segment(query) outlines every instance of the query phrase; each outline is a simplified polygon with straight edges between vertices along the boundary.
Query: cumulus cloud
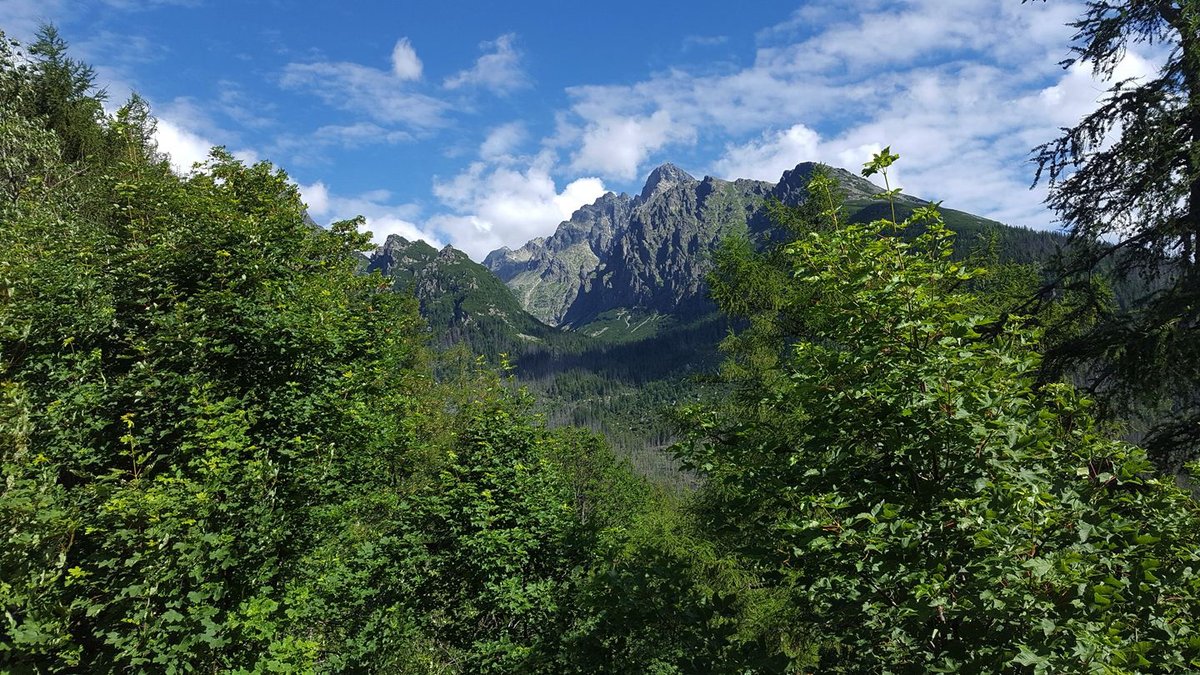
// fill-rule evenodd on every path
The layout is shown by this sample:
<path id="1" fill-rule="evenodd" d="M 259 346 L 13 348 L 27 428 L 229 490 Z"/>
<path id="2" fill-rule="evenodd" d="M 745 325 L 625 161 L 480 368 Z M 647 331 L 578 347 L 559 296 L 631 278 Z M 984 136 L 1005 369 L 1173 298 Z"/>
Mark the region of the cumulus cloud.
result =
<path id="1" fill-rule="evenodd" d="M 1055 84 L 1041 90 L 1038 95 L 1038 112 L 1047 116 L 1050 121 L 1061 126 L 1071 125 L 1096 108 L 1109 89 L 1108 85 L 1097 82 L 1092 75 L 1092 63 L 1080 61 L 1070 66 L 1063 77 Z M 1113 72 L 1113 82 L 1132 80 L 1138 81 L 1153 77 L 1159 64 L 1134 52 L 1127 52 Z"/>
<path id="2" fill-rule="evenodd" d="M 159 152 L 167 155 L 173 171 L 181 175 L 192 172 L 194 164 L 206 162 L 212 148 L 221 144 L 173 119 L 158 117 L 154 137 Z M 262 158 L 251 148 L 235 148 L 229 152 L 237 159 L 247 164 L 253 164 Z"/>
<path id="3" fill-rule="evenodd" d="M 330 199 L 327 186 L 321 180 L 308 185 L 298 185 L 302 198 L 306 205 L 310 216 L 317 217 L 323 217 L 329 214 L 330 204 Z"/>
<path id="4" fill-rule="evenodd" d="M 158 118 L 155 138 L 159 151 L 168 155 L 173 170 L 181 174 L 190 172 L 194 164 L 205 161 L 211 148 L 215 145 L 209 140 L 195 133 L 181 127 L 167 119 Z"/>
<path id="5" fill-rule="evenodd" d="M 492 161 L 500 161 L 507 160 L 527 138 L 528 134 L 524 124 L 520 122 L 512 122 L 493 128 L 481 145 L 479 153 L 481 158 Z"/>
<path id="6" fill-rule="evenodd" d="M 764 132 L 760 137 L 742 145 L 728 146 L 724 155 L 714 165 L 715 174 L 728 179 L 747 178 L 774 182 L 778 180 L 784 171 L 803 161 L 816 161 L 819 155 L 818 149 L 820 138 L 816 132 L 802 124 L 796 124 L 785 130 L 778 132 Z"/>
<path id="7" fill-rule="evenodd" d="M 530 80 L 521 65 L 521 54 L 514 44 L 516 37 L 514 33 L 499 36 L 496 40 L 482 43 L 481 48 L 485 53 L 477 59 L 473 66 L 446 78 L 443 85 L 448 89 L 456 89 L 468 87 L 479 87 L 502 95 L 530 86 Z"/>
<path id="8" fill-rule="evenodd" d="M 361 215 L 365 217 L 365 230 L 372 232 L 372 241 L 381 246 L 390 235 L 398 235 L 410 240 L 423 240 L 435 247 L 439 248 L 445 245 L 433 231 L 416 223 L 420 209 L 414 205 L 393 203 L 391 194 L 384 190 L 371 191 L 354 196 L 343 196 L 332 193 L 323 181 L 298 185 L 302 197 L 308 208 L 309 215 L 318 222 L 324 224 Z"/>
<path id="9" fill-rule="evenodd" d="M 659 110 L 648 116 L 614 116 L 593 120 L 582 132 L 580 148 L 573 155 L 571 167 L 581 172 L 594 171 L 623 180 L 631 180 L 638 176 L 640 167 L 651 154 L 671 142 L 694 139 L 695 131 L 691 126 L 675 120 L 668 110 Z"/>
<path id="10" fill-rule="evenodd" d="M 563 220 L 567 219 L 582 206 L 593 203 L 601 196 L 608 192 L 601 180 L 595 177 L 583 177 L 575 180 L 566 185 L 561 193 L 557 194 L 553 199 L 555 205 Z"/>
<path id="11" fill-rule="evenodd" d="M 595 177 L 584 177 L 572 181 L 559 190 L 546 165 L 549 158 L 542 156 L 533 159 L 528 167 L 521 170 L 509 167 L 490 167 L 483 162 L 475 162 L 468 169 L 448 180 L 435 180 L 434 193 L 453 213 L 439 215 L 428 220 L 428 226 L 445 233 L 453 245 L 463 250 L 476 260 L 481 260 L 488 252 L 502 246 L 517 247 L 534 237 L 546 235 L 581 206 L 592 203 L 607 191 L 602 181 Z"/>
<path id="12" fill-rule="evenodd" d="M 398 39 L 393 49 L 392 56 L 392 73 L 400 80 L 419 80 L 422 73 L 422 64 L 408 38 Z"/>

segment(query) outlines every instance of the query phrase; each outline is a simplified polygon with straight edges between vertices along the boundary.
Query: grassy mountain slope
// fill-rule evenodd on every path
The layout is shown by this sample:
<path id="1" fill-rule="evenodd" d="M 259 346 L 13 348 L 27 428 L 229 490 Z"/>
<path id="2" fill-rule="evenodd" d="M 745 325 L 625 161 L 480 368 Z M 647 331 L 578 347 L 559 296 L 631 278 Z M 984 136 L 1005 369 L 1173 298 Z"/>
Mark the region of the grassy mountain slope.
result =
<path id="1" fill-rule="evenodd" d="M 521 306 L 511 291 L 495 275 L 460 251 L 448 246 L 439 251 L 423 241 L 411 241 L 394 235 L 369 259 L 367 272 L 377 271 L 393 279 L 393 290 L 414 295 L 419 302 L 421 312 L 429 324 L 435 343 L 443 347 L 463 343 L 494 362 L 503 354 L 517 355 L 531 350 L 544 351 L 579 350 L 583 337 L 552 328 L 537 320 Z"/>

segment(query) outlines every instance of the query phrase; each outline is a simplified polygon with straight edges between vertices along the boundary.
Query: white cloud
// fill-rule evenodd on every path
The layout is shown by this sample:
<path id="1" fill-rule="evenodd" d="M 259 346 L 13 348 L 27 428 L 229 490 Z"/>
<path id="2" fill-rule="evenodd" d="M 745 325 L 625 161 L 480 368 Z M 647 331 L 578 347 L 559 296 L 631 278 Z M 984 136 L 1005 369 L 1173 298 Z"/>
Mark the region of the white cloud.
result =
<path id="1" fill-rule="evenodd" d="M 467 215 L 439 214 L 429 219 L 426 224 L 435 231 L 448 233 L 452 246 L 465 252 L 476 262 L 481 262 L 488 253 L 502 245 L 500 233 L 495 232 L 493 224 L 476 215 Z"/>
<path id="2" fill-rule="evenodd" d="M 420 209 L 413 204 L 391 204 L 391 194 L 384 190 L 371 191 L 352 197 L 343 196 L 332 193 L 324 182 L 318 181 L 313 183 L 298 185 L 302 198 L 308 206 L 309 214 L 318 222 L 326 225 L 334 221 L 349 219 L 361 214 L 365 219 L 365 230 L 372 232 L 372 242 L 381 246 L 390 235 L 398 235 L 410 240 L 423 240 L 438 249 L 444 245 L 440 238 L 429 228 L 416 224 Z"/>
<path id="3" fill-rule="evenodd" d="M 217 100 L 220 112 L 244 128 L 258 130 L 269 128 L 277 124 L 277 120 L 268 114 L 276 111 L 276 105 L 249 96 L 234 82 L 227 80 L 223 80 L 219 83 L 220 89 Z"/>
<path id="4" fill-rule="evenodd" d="M 200 163 L 206 160 L 210 150 L 214 145 L 211 141 L 164 118 L 158 118 L 155 138 L 159 151 L 169 155 L 170 162 L 174 171 L 181 174 L 189 173 L 195 163 Z"/>
<path id="5" fill-rule="evenodd" d="M 601 180 L 595 177 L 586 177 L 577 179 L 566 185 L 562 192 L 555 196 L 553 200 L 563 220 L 569 219 L 571 215 L 583 205 L 591 204 L 608 191 Z"/>
<path id="6" fill-rule="evenodd" d="M 6 0 L 0 3 L 0 25 L 8 38 L 16 38 L 24 42 L 30 40 L 41 24 L 62 14 L 66 0 Z"/>
<path id="7" fill-rule="evenodd" d="M 651 154 L 671 142 L 694 139 L 695 129 L 672 118 L 671 112 L 659 110 L 648 116 L 615 116 L 598 119 L 589 124 L 582 132 L 582 144 L 572 158 L 571 167 L 581 172 L 595 171 L 624 180 L 631 180 L 638 176 L 640 167 Z"/>
<path id="8" fill-rule="evenodd" d="M 490 167 L 482 162 L 473 163 L 467 170 L 446 181 L 434 180 L 434 194 L 455 213 L 441 215 L 430 219 L 426 225 L 446 234 L 453 245 L 463 250 L 476 260 L 481 260 L 489 252 L 501 246 L 518 247 L 533 237 L 549 235 L 560 222 L 567 219 L 579 207 L 593 202 L 607 191 L 599 177 L 583 177 L 570 182 L 560 192 L 548 169 L 549 158 L 544 155 L 532 159 L 529 166 L 523 170 L 506 167 Z"/>
<path id="9" fill-rule="evenodd" d="M 382 245 L 389 236 L 397 235 L 411 241 L 422 240 L 434 247 L 439 249 L 444 246 L 439 237 L 428 230 L 408 220 L 387 214 L 378 214 L 366 218 L 366 229 L 372 233 L 372 241 L 378 245 Z"/>
<path id="10" fill-rule="evenodd" d="M 445 103 L 437 99 L 405 89 L 405 80 L 394 73 L 350 62 L 316 62 L 312 63 L 290 63 L 285 66 L 280 84 L 286 88 L 308 91 L 332 106 L 363 114 L 382 124 L 401 124 L 416 128 L 428 128 L 440 126 L 447 108 Z"/>
<path id="11" fill-rule="evenodd" d="M 408 38 L 398 39 L 393 49 L 392 56 L 392 72 L 400 80 L 419 80 L 422 73 L 422 64 Z"/>
<path id="12" fill-rule="evenodd" d="M 310 216 L 317 217 L 323 217 L 329 214 L 330 200 L 328 189 L 326 185 L 320 181 L 309 185 L 299 185 L 300 192 L 309 212 Z"/>
<path id="13" fill-rule="evenodd" d="M 174 119 L 158 116 L 154 137 L 159 152 L 168 156 L 172 170 L 181 175 L 189 173 L 193 170 L 193 165 L 207 160 L 212 148 L 220 144 L 205 135 Z M 252 164 L 262 160 L 257 152 L 249 148 L 237 148 L 230 151 L 234 158 L 246 164 Z"/>
<path id="14" fill-rule="evenodd" d="M 263 158 L 256 153 L 253 149 L 245 148 L 230 151 L 232 156 L 236 159 L 247 165 L 251 165 L 263 161 Z"/>
<path id="15" fill-rule="evenodd" d="M 1098 83 L 1092 76 L 1092 63 L 1081 61 L 1075 63 L 1066 70 L 1066 74 L 1055 84 L 1041 90 L 1038 95 L 1038 104 L 1036 112 L 1060 127 L 1072 125 L 1084 116 L 1094 110 L 1110 88 L 1110 83 Z M 1142 81 L 1153 76 L 1158 68 L 1159 64 L 1134 52 L 1127 52 L 1114 71 L 1112 83 L 1133 79 Z"/>
<path id="16" fill-rule="evenodd" d="M 528 134 L 524 124 L 520 122 L 511 122 L 494 128 L 489 132 L 485 140 L 481 145 L 479 153 L 482 159 L 493 161 L 510 159 L 511 154 L 526 140 Z"/>
<path id="17" fill-rule="evenodd" d="M 320 145 L 334 145 L 344 148 L 355 148 L 367 145 L 382 144 L 391 144 L 412 141 L 414 137 L 409 133 L 403 131 L 389 130 L 378 125 L 365 122 L 360 122 L 355 124 L 345 125 L 325 125 L 314 131 L 310 140 Z"/>
<path id="18" fill-rule="evenodd" d="M 802 124 L 795 124 L 786 130 L 774 133 L 765 132 L 762 136 L 743 145 L 727 147 L 725 155 L 714 164 L 715 174 L 729 179 L 748 178 L 773 182 L 778 181 L 783 172 L 803 161 L 816 161 L 819 154 L 818 149 L 820 138 L 816 132 Z"/>
<path id="19" fill-rule="evenodd" d="M 414 136 L 406 131 L 389 129 L 369 121 L 343 125 L 324 125 L 310 132 L 301 134 L 290 133 L 277 136 L 267 147 L 267 152 L 273 157 L 289 166 L 304 166 L 308 167 L 326 165 L 331 162 L 330 149 L 352 150 L 370 146 L 392 145 L 415 141 Z"/>
<path id="20" fill-rule="evenodd" d="M 495 40 L 482 43 L 480 48 L 486 52 L 479 57 L 471 68 L 459 72 L 443 81 L 446 89 L 457 89 L 465 87 L 477 87 L 489 90 L 497 94 L 505 94 L 530 86 L 529 78 L 521 66 L 521 54 L 514 45 L 517 36 L 511 33 L 502 35 Z"/>

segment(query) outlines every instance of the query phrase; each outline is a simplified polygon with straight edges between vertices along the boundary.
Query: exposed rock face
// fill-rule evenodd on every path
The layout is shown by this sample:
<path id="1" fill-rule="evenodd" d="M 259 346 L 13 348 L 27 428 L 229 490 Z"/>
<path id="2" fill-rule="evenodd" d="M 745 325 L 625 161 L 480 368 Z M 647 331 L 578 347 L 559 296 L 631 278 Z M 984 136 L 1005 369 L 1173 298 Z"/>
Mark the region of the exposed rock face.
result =
<path id="1" fill-rule="evenodd" d="M 510 294 L 489 271 L 473 261 L 463 252 L 450 246 L 438 250 L 421 240 L 411 241 L 397 235 L 391 235 L 379 249 L 370 256 L 366 271 L 377 271 L 393 279 L 395 290 L 412 293 L 417 299 L 426 318 L 443 320 L 430 322 L 443 329 L 442 323 L 471 321 L 472 314 L 487 313 L 507 319 L 509 314 L 525 314 L 513 301 Z M 470 313 L 467 305 L 476 305 Z"/>
<path id="2" fill-rule="evenodd" d="M 703 291 L 705 276 L 711 268 L 711 254 L 723 236 L 736 232 L 759 232 L 767 226 L 763 202 L 778 189 L 770 183 L 750 180 L 727 181 L 709 177 L 699 180 L 672 164 L 664 164 L 652 172 L 639 196 L 608 194 L 579 210 L 550 237 L 535 239 L 516 251 L 501 249 L 490 253 L 484 263 L 512 289 L 525 309 L 549 325 L 577 328 L 612 310 L 630 310 L 641 313 L 669 314 L 685 317 L 708 307 Z M 788 202 L 798 198 L 789 187 Z M 801 186 L 806 179 L 797 175 L 795 181 Z"/>
<path id="3" fill-rule="evenodd" d="M 394 276 L 397 272 L 404 270 L 413 273 L 419 268 L 423 268 L 437 256 L 437 250 L 422 240 L 410 241 L 398 235 L 391 235 L 380 248 L 370 256 L 369 271 L 379 271 L 386 276 Z"/>
<path id="4" fill-rule="evenodd" d="M 807 196 L 806 186 L 816 168 L 821 165 L 811 162 L 802 162 L 793 169 L 784 171 L 780 181 L 773 188 L 772 195 L 784 203 L 792 205 L 801 203 Z M 869 200 L 884 191 L 880 187 L 863 178 L 843 169 L 825 166 L 828 175 L 836 181 L 845 193 L 846 202 Z M 923 203 L 921 200 L 902 194 L 897 197 L 898 202 L 917 204 Z"/>
<path id="5" fill-rule="evenodd" d="M 506 248 L 492 251 L 483 263 L 507 284 L 526 311 L 549 325 L 558 326 L 567 323 L 567 314 L 595 272 L 610 257 L 614 234 L 627 227 L 634 201 L 629 195 L 608 193 L 595 202 L 576 211 L 569 220 L 562 223 L 552 237 L 533 239 L 515 252 Z"/>
<path id="6" fill-rule="evenodd" d="M 708 305 L 702 290 L 706 274 L 711 270 L 711 252 L 727 234 L 762 228 L 761 206 L 770 184 L 751 182 L 738 184 L 707 177 L 701 182 L 667 164 L 672 171 L 656 170 L 640 196 L 633 201 L 628 221 L 614 232 L 611 245 L 584 281 L 575 300 L 565 314 L 564 324 L 579 327 L 605 311 L 627 308 L 646 312 L 686 316 Z"/>

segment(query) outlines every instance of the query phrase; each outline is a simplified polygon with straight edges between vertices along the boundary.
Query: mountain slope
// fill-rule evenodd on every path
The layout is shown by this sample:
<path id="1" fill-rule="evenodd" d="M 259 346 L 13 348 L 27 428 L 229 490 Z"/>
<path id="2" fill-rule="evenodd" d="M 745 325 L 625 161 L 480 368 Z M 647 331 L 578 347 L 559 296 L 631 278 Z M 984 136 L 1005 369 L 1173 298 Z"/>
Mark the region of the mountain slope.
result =
<path id="1" fill-rule="evenodd" d="M 765 208 L 770 198 L 795 206 L 806 199 L 805 187 L 817 164 L 804 163 L 785 173 L 777 184 L 750 180 L 697 179 L 669 163 L 653 171 L 639 195 L 609 194 L 578 210 L 549 237 L 534 239 L 517 250 L 494 250 L 481 266 L 451 247 L 438 251 L 426 244 L 393 237 L 371 256 L 368 268 L 392 277 L 397 291 L 415 293 L 427 322 L 442 345 L 462 342 L 494 361 L 502 352 L 510 355 L 518 379 L 532 390 L 551 424 L 586 426 L 601 432 L 645 474 L 669 481 L 681 480 L 669 455 L 660 451 L 673 440 L 673 428 L 661 411 L 710 394 L 694 377 L 711 371 L 719 361 L 717 345 L 731 327 L 706 298 L 705 277 L 712 265 L 711 255 L 723 237 L 738 232 L 761 238 L 773 233 Z M 945 219 L 957 233 L 957 256 L 993 244 L 1001 259 L 1023 262 L 1045 261 L 1064 240 L 1059 235 L 1005 226 L 964 212 L 942 209 Z M 874 198 L 882 189 L 845 170 L 828 169 L 846 194 L 846 214 L 856 222 L 891 216 L 891 206 Z M 896 202 L 897 217 L 902 218 L 926 201 L 901 195 Z"/>
<path id="2" fill-rule="evenodd" d="M 366 272 L 377 271 L 393 280 L 394 291 L 414 294 L 419 303 L 421 313 L 428 323 L 437 343 L 443 346 L 464 342 L 474 351 L 494 360 L 501 353 L 518 354 L 533 347 L 570 348 L 579 338 L 565 334 L 542 323 L 525 311 L 509 289 L 495 275 L 460 251 L 448 245 L 439 251 L 423 241 L 411 241 L 393 234 L 368 260 Z"/>
<path id="3" fill-rule="evenodd" d="M 711 269 L 711 255 L 724 237 L 737 232 L 759 237 L 771 230 L 765 207 L 770 198 L 794 206 L 804 202 L 807 182 L 818 165 L 807 161 L 784 173 L 778 183 L 742 179 L 731 181 L 708 177 L 699 180 L 669 162 L 652 171 L 640 195 L 606 194 L 594 203 L 580 208 L 549 237 L 535 239 L 516 250 L 502 248 L 489 254 L 483 264 L 508 285 L 523 308 L 543 322 L 609 340 L 641 339 L 672 325 L 698 318 L 713 309 L 705 294 L 705 276 Z M 846 194 L 846 211 L 852 220 L 869 220 L 890 215 L 890 206 L 877 198 L 883 189 L 843 169 L 826 168 Z M 997 222 L 955 210 L 942 209 L 948 224 L 959 233 L 959 251 L 964 253 L 983 244 L 982 239 L 1011 230 Z M 1060 243 L 1052 234 L 1027 231 L 1018 238 L 1037 240 L 1035 257 L 1042 260 Z M 902 194 L 895 200 L 899 218 L 928 202 Z"/>
<path id="4" fill-rule="evenodd" d="M 547 324 L 595 333 L 611 327 L 614 333 L 634 333 L 648 321 L 663 316 L 691 316 L 709 308 L 703 294 L 704 276 L 709 269 L 708 255 L 725 235 L 763 227 L 762 204 L 772 185 L 757 181 L 725 181 L 709 177 L 700 181 L 670 163 L 652 171 L 640 195 L 608 194 L 579 210 L 550 237 L 534 240 L 517 250 L 500 249 L 491 253 L 483 263 L 511 287 L 525 308 Z M 600 327 L 587 331 L 592 323 Z"/>

